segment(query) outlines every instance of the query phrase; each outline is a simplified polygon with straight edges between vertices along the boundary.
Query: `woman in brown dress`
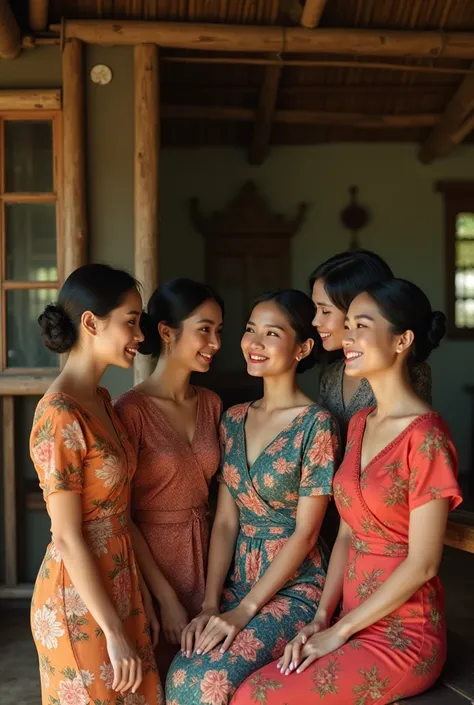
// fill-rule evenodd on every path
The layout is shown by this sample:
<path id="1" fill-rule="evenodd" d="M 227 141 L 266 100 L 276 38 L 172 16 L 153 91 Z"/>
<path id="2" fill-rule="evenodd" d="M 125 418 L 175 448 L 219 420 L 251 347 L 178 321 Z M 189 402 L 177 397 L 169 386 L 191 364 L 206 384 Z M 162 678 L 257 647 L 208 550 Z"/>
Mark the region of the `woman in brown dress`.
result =
<path id="1" fill-rule="evenodd" d="M 158 668 L 163 679 L 180 642 L 182 629 L 199 612 L 204 596 L 207 555 L 209 536 L 208 513 L 209 484 L 219 465 L 220 455 L 218 428 L 222 407 L 219 397 L 211 391 L 190 385 L 191 372 L 207 372 L 221 344 L 220 337 L 223 320 L 223 305 L 219 296 L 208 287 L 188 279 L 180 278 L 171 281 L 156 289 L 148 304 L 148 312 L 142 318 L 142 327 L 146 338 L 139 351 L 157 358 L 156 368 L 150 377 L 115 401 L 115 409 L 129 432 L 137 457 L 137 469 L 132 481 L 132 512 L 138 560 L 148 586 L 158 604 L 159 618 L 162 630 L 157 652 Z"/>

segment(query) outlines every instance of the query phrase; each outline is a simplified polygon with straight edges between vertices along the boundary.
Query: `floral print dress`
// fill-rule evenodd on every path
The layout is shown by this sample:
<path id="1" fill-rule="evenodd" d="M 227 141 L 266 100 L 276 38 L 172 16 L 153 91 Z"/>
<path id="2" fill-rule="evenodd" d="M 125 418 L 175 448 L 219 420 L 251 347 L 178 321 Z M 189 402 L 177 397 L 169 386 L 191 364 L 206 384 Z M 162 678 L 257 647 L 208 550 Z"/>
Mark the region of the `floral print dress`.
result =
<path id="1" fill-rule="evenodd" d="M 110 436 L 103 424 L 67 394 L 55 393 L 42 398 L 36 410 L 31 436 L 30 449 L 47 507 L 50 495 L 57 492 L 73 492 L 82 496 L 83 532 L 105 587 L 123 623 L 128 637 L 142 660 L 144 679 L 137 693 L 122 695 L 112 690 L 113 670 L 108 655 L 105 636 L 79 595 L 53 542 L 49 544 L 36 581 L 31 608 L 31 626 L 39 658 L 43 705 L 156 705 L 163 700 L 139 586 L 135 559 L 127 526 L 127 513 L 129 498 L 129 472 L 134 468 L 135 458 L 123 428 L 113 411 L 107 390 L 98 388 L 121 443 Z"/>
<path id="2" fill-rule="evenodd" d="M 319 405 L 311 404 L 301 413 L 265 448 L 249 470 L 247 462 L 245 442 L 245 423 L 250 403 L 234 406 L 225 413 L 221 426 L 221 438 L 223 446 L 223 465 L 218 479 L 226 485 L 239 508 L 240 528 L 233 561 L 222 596 L 221 613 L 236 608 L 263 574 L 295 530 L 297 504 L 300 497 L 331 495 L 337 452 L 337 432 L 335 422 Z M 226 705 L 237 687 L 250 673 L 282 654 L 286 644 L 300 628 L 313 619 L 323 588 L 327 565 L 319 540 L 293 577 L 261 610 L 237 636 L 226 654 L 220 654 L 221 644 L 206 655 L 186 658 L 180 654 L 174 660 L 167 678 L 166 695 L 168 705 Z"/>
<path id="3" fill-rule="evenodd" d="M 410 511 L 436 499 L 449 498 L 451 511 L 463 501 L 457 481 L 457 457 L 448 428 L 436 412 L 423 413 L 361 470 L 360 464 L 362 441 L 370 408 L 356 414 L 350 424 L 345 458 L 334 480 L 334 495 L 339 513 L 352 530 L 352 541 L 343 585 L 343 614 L 353 610 L 377 590 L 408 556 Z M 301 674 L 281 675 L 273 662 L 250 677 L 235 694 L 232 705 L 315 705 L 324 700 L 324 705 L 384 705 L 418 694 L 433 685 L 439 676 L 446 657 L 446 635 L 444 613 L 444 594 L 439 578 L 435 577 L 423 585 L 400 607 L 383 619 L 357 633 L 340 649 L 316 661 Z"/>

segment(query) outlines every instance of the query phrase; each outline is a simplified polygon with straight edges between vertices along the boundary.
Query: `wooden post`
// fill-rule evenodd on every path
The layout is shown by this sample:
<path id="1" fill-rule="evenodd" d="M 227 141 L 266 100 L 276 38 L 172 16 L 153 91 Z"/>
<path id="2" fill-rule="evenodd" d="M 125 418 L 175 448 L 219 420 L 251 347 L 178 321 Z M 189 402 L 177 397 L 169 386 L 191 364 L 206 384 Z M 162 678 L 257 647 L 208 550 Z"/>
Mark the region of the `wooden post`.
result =
<path id="1" fill-rule="evenodd" d="M 306 0 L 301 19 L 301 25 L 306 28 L 312 29 L 318 26 L 321 17 L 328 0 Z"/>
<path id="2" fill-rule="evenodd" d="M 461 143 L 474 126 L 473 114 L 474 108 L 474 75 L 469 75 L 464 80 L 447 106 L 438 124 L 432 131 L 427 140 L 421 148 L 419 155 L 420 161 L 426 164 L 439 157 L 446 155 L 452 148 Z"/>
<path id="3" fill-rule="evenodd" d="M 44 32 L 48 26 L 48 0 L 29 0 L 29 27 L 35 32 Z"/>
<path id="4" fill-rule="evenodd" d="M 3 478 L 4 500 L 4 513 L 5 551 L 5 581 L 7 586 L 11 587 L 16 585 L 18 580 L 17 561 L 17 528 L 16 505 L 16 486 L 14 440 L 14 396 L 3 396 Z"/>
<path id="5" fill-rule="evenodd" d="M 263 163 L 268 153 L 273 121 L 276 109 L 279 88 L 282 70 L 279 66 L 270 65 L 265 68 L 264 79 L 261 90 L 257 115 L 257 119 L 255 123 L 252 143 L 249 156 L 250 163 L 254 165 L 259 165 Z"/>
<path id="6" fill-rule="evenodd" d="M 14 59 L 20 54 L 21 48 L 21 31 L 7 0 L 0 0 L 0 58 L 5 59 Z"/>
<path id="7" fill-rule="evenodd" d="M 64 278 L 87 261 L 87 228 L 85 182 L 84 103 L 83 56 L 83 43 L 76 39 L 65 41 L 63 57 L 63 176 L 64 250 Z"/>
<path id="8" fill-rule="evenodd" d="M 158 47 L 152 43 L 134 47 L 134 70 L 135 92 L 134 102 L 135 122 L 134 194 L 134 251 L 135 275 L 143 287 L 144 306 L 158 283 L 158 160 L 160 139 L 159 120 L 159 64 Z M 134 375 L 135 384 L 141 382 L 151 371 L 151 361 L 140 355 L 135 362 Z"/>

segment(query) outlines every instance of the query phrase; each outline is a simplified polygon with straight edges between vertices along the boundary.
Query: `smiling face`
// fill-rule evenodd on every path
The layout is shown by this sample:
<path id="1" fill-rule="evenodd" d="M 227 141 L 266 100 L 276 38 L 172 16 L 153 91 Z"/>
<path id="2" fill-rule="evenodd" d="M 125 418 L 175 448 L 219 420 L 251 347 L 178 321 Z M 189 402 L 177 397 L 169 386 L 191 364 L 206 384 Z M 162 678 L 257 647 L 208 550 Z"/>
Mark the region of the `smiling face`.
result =
<path id="1" fill-rule="evenodd" d="M 131 367 L 138 350 L 139 343 L 143 341 L 144 337 L 139 324 L 142 308 L 142 300 L 138 291 L 134 287 L 126 295 L 121 305 L 111 311 L 110 315 L 104 319 L 97 318 L 90 312 L 83 313 L 82 322 L 84 328 L 91 336 L 91 341 L 94 347 L 94 353 L 104 364 L 127 368 Z"/>
<path id="2" fill-rule="evenodd" d="M 345 312 L 338 309 L 328 296 L 324 286 L 324 279 L 318 278 L 313 285 L 312 296 L 312 300 L 316 307 L 316 314 L 313 320 L 313 325 L 317 330 L 325 350 L 330 351 L 340 350 L 343 346 Z"/>
<path id="3" fill-rule="evenodd" d="M 247 371 L 251 376 L 264 377 L 277 376 L 296 370 L 299 360 L 311 351 L 313 341 L 298 344 L 296 340 L 296 334 L 289 322 L 288 318 L 282 308 L 273 301 L 268 301 L 257 304 L 252 311 L 241 341 L 241 348 L 247 364 Z"/>
<path id="4" fill-rule="evenodd" d="M 402 361 L 406 356 L 413 340 L 413 335 L 410 330 L 400 334 L 393 333 L 392 324 L 383 316 L 375 301 L 367 293 L 362 293 L 355 298 L 349 308 L 346 319 L 346 327 L 343 344 L 345 359 L 345 370 L 347 375 L 357 377 L 370 377 L 385 370 Z"/>
<path id="5" fill-rule="evenodd" d="M 179 330 L 168 329 L 170 333 L 170 359 L 179 363 L 191 371 L 200 372 L 208 372 L 214 356 L 221 346 L 221 336 L 223 321 L 221 307 L 213 300 L 209 299 L 199 306 L 188 318 L 184 320 Z"/>

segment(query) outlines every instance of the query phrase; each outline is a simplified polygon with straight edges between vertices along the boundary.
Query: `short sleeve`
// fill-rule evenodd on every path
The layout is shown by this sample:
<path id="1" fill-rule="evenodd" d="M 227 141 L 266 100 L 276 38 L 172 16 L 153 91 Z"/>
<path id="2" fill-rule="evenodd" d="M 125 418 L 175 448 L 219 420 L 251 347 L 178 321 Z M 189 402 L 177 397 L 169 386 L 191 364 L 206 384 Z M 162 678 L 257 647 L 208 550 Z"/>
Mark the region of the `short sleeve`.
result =
<path id="1" fill-rule="evenodd" d="M 410 377 L 413 388 L 418 396 L 431 406 L 432 400 L 432 382 L 431 369 L 428 363 L 424 362 L 414 364 L 410 371 Z"/>
<path id="2" fill-rule="evenodd" d="M 129 397 L 130 393 L 126 393 L 114 400 L 113 407 L 127 433 L 128 438 L 132 446 L 135 456 L 138 457 L 140 448 L 140 441 L 142 433 L 141 413 L 135 400 Z"/>
<path id="3" fill-rule="evenodd" d="M 53 493 L 64 491 L 72 492 L 78 494 L 82 493 L 87 450 L 83 427 L 84 420 L 81 411 L 74 405 L 73 401 L 59 394 L 52 395 L 41 401 L 37 408 L 30 439 L 30 449 L 31 457 L 40 480 L 40 485 L 45 499 Z"/>
<path id="4" fill-rule="evenodd" d="M 337 465 L 339 454 L 339 435 L 336 421 L 329 412 L 322 410 L 316 413 L 316 418 L 306 441 L 303 455 L 299 493 L 300 497 L 312 497 L 326 495 L 332 495 L 332 481 Z"/>
<path id="5" fill-rule="evenodd" d="M 434 417 L 421 422 L 414 428 L 410 441 L 409 464 L 410 471 L 409 486 L 409 508 L 412 510 L 435 499 L 450 498 L 450 511 L 454 510 L 462 501 L 462 494 L 457 480 L 458 468 L 458 457 L 449 430 L 441 419 Z"/>

